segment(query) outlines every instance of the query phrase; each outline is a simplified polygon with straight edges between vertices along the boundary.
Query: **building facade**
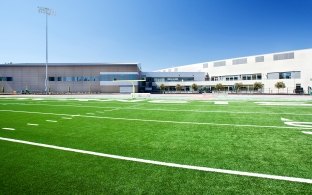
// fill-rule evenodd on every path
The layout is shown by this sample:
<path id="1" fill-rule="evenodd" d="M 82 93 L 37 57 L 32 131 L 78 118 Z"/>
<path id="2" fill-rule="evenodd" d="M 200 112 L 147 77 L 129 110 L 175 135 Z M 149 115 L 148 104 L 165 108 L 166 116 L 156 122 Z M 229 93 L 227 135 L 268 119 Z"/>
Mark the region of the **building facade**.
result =
<path id="1" fill-rule="evenodd" d="M 48 91 L 51 93 L 109 93 L 132 92 L 132 83 L 126 82 L 121 83 L 119 82 L 113 82 L 119 80 L 138 80 L 140 76 L 140 65 L 137 63 L 120 63 L 116 64 L 94 63 L 50 63 L 48 66 Z M 32 93 L 45 93 L 45 64 L 27 63 L 22 64 L 0 64 L 0 89 L 2 93 L 19 93 L 23 91 L 28 91 Z M 137 81 L 134 85 L 137 92 L 138 86 Z"/>
<path id="2" fill-rule="evenodd" d="M 159 86 L 164 83 L 166 84 L 166 91 L 175 91 L 175 85 L 172 85 L 172 83 L 179 83 L 182 87 L 182 91 L 191 91 L 191 87 L 187 85 L 184 85 L 184 83 L 189 83 L 200 82 L 205 80 L 205 73 L 203 72 L 142 72 L 141 74 L 141 78 L 146 81 L 140 83 L 140 90 L 141 92 L 156 93 L 160 92 Z"/>
<path id="3" fill-rule="evenodd" d="M 248 92 L 255 91 L 254 86 L 255 82 L 261 83 L 263 87 L 260 91 L 266 93 L 311 93 L 312 81 L 312 49 L 291 51 L 251 56 L 192 64 L 163 69 L 153 72 L 141 72 L 141 68 L 139 63 L 49 63 L 48 68 L 48 92 L 55 94 L 56 93 L 121 93 L 142 92 L 156 93 L 160 91 L 160 86 L 163 84 L 168 91 L 176 91 L 175 87 L 179 84 L 184 92 L 192 91 L 191 86 L 195 84 L 202 89 L 206 89 L 210 92 L 215 90 L 218 84 L 222 85 L 224 91 L 237 91 L 236 87 L 238 82 L 242 86 L 240 90 Z M 45 93 L 45 64 L 35 63 L 24 63 L 22 64 L 0 64 L 0 93 L 19 93 L 23 92 L 38 93 Z M 283 82 L 286 88 L 278 89 L 274 85 L 278 82 Z"/>
<path id="4" fill-rule="evenodd" d="M 235 90 L 235 83 L 242 83 L 243 87 L 243 90 L 252 90 L 255 82 L 261 82 L 264 86 L 261 92 L 270 93 L 275 93 L 278 91 L 284 93 L 292 93 L 299 92 L 301 88 L 307 94 L 311 91 L 312 83 L 312 49 L 305 49 L 303 50 L 299 50 L 284 52 L 259 55 L 222 60 L 206 62 L 163 69 L 156 71 L 161 73 L 174 72 L 204 72 L 206 76 L 204 80 L 195 82 L 199 86 L 204 86 L 213 89 L 217 84 L 221 83 L 227 91 Z M 285 88 L 278 90 L 275 86 L 276 83 L 281 81 L 285 84 Z M 180 82 L 163 83 L 168 86 L 174 86 Z M 193 81 L 182 83 L 186 86 L 190 86 L 194 83 Z M 158 83 L 159 86 L 162 83 Z"/>

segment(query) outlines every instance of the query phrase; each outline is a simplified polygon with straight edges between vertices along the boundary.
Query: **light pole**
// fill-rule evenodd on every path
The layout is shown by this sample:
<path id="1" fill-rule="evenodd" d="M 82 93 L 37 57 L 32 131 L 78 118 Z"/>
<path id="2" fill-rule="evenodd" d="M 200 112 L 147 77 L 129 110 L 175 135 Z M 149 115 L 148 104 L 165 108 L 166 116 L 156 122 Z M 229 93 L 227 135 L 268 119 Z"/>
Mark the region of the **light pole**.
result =
<path id="1" fill-rule="evenodd" d="M 55 15 L 55 11 L 51 9 L 44 7 L 38 7 L 38 12 L 46 15 L 46 62 L 45 79 L 45 91 L 47 95 L 48 93 L 48 16 Z"/>

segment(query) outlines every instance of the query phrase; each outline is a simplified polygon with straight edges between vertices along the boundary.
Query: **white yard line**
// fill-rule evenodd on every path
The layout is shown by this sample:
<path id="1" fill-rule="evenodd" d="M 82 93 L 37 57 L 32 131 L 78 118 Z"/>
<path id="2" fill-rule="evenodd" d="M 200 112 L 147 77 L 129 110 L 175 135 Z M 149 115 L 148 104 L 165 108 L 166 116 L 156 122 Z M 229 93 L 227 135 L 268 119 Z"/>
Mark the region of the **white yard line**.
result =
<path id="1" fill-rule="evenodd" d="M 56 123 L 58 121 L 52 120 L 46 120 L 47 122 L 51 122 Z"/>
<path id="2" fill-rule="evenodd" d="M 28 126 L 38 126 L 38 124 L 27 123 Z"/>
<path id="3" fill-rule="evenodd" d="M 62 119 L 71 120 L 73 118 L 67 117 L 62 117 Z"/>
<path id="4" fill-rule="evenodd" d="M 312 132 L 305 131 L 301 131 L 303 132 L 301 133 L 308 134 L 312 135 Z"/>
<path id="5" fill-rule="evenodd" d="M 4 130 L 10 130 L 11 131 L 16 129 L 13 128 L 1 128 Z"/>
<path id="6" fill-rule="evenodd" d="M 312 179 L 301 178 L 284 176 L 273 175 L 258 173 L 239 171 L 223 169 L 205 167 L 188 165 L 173 163 L 164 162 L 151 160 L 142 159 L 138 158 L 121 156 L 117 155 L 107 154 L 103 153 L 77 149 L 69 148 L 58 146 L 38 143 L 8 138 L 0 137 L 0 140 L 17 143 L 41 147 L 65 151 L 78 153 L 85 154 L 102 157 L 115 159 L 135 162 L 155 165 L 162 166 L 178 168 L 193 170 L 208 172 L 220 173 L 227 174 L 244 176 L 261 178 L 268 179 L 288 181 L 295 182 L 312 184 Z"/>
<path id="7" fill-rule="evenodd" d="M 54 113 L 33 112 L 27 111 L 6 110 L 0 110 L 0 112 L 9 112 L 18 113 L 37 114 L 49 115 L 62 116 L 68 116 L 72 117 L 74 116 L 88 118 L 95 118 L 100 119 L 117 120 L 132 121 L 147 122 L 166 123 L 178 124 L 182 124 L 199 125 L 209 125 L 216 126 L 245 127 L 265 128 L 288 129 L 303 129 L 299 127 L 278 126 L 264 126 L 260 125 L 242 124 L 231 124 L 213 123 L 201 122 L 181 121 L 175 121 L 163 120 L 145 119 L 127 118 L 111 117 L 101 116 L 81 115 L 60 114 Z"/>
<path id="8" fill-rule="evenodd" d="M 169 109 L 156 109 L 142 108 L 122 107 L 104 107 L 94 106 L 90 106 L 74 105 L 76 104 L 70 105 L 60 105 L 40 104 L 35 104 L 15 103 L 5 103 L 8 104 L 14 104 L 27 106 L 38 105 L 54 107 L 65 107 L 84 108 L 98 108 L 98 109 L 102 108 L 107 109 L 107 108 L 125 110 L 125 109 L 132 110 L 152 111 L 177 112 L 187 112 L 206 113 L 219 113 L 238 114 L 254 114 L 273 115 L 285 115 L 304 116 L 312 116 L 312 113 L 304 113 L 306 114 L 298 113 L 286 113 L 278 112 L 280 113 L 270 112 L 250 112 L 234 111 L 230 111 L 210 110 L 197 110 Z M 108 110 L 106 111 L 110 111 L 112 110 Z"/>

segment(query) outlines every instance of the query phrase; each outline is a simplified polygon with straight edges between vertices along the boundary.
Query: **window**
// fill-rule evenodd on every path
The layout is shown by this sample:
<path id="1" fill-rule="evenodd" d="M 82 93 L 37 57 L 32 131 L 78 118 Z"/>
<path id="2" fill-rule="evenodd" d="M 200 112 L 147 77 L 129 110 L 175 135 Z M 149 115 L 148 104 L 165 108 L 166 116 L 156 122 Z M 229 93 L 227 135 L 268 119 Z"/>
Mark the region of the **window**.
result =
<path id="1" fill-rule="evenodd" d="M 208 68 L 208 63 L 204 63 L 203 66 L 203 68 Z"/>
<path id="2" fill-rule="evenodd" d="M 242 58 L 240 59 L 236 59 L 232 60 L 232 64 L 235 65 L 242 64 L 246 64 L 247 62 L 247 58 Z"/>
<path id="3" fill-rule="evenodd" d="M 291 78 L 296 79 L 300 79 L 301 77 L 301 72 L 299 71 L 295 71 L 291 72 Z"/>
<path id="4" fill-rule="evenodd" d="M 258 56 L 256 57 L 255 58 L 255 62 L 264 62 L 264 56 Z"/>
<path id="5" fill-rule="evenodd" d="M 282 72 L 280 73 L 279 74 L 279 79 L 291 79 L 291 72 Z"/>
<path id="6" fill-rule="evenodd" d="M 262 79 L 262 75 L 261 74 L 257 74 L 257 80 L 261 80 Z"/>
<path id="7" fill-rule="evenodd" d="M 106 81 L 121 80 L 138 80 L 138 75 L 136 74 L 102 74 L 100 77 L 100 81 Z"/>
<path id="8" fill-rule="evenodd" d="M 219 79 L 219 77 L 212 77 L 212 81 L 218 81 Z"/>
<path id="9" fill-rule="evenodd" d="M 57 77 L 57 81 L 62 81 L 62 77 Z"/>
<path id="10" fill-rule="evenodd" d="M 289 53 L 277 54 L 273 55 L 273 59 L 274 61 L 279 60 L 294 59 L 294 52 Z"/>
<path id="11" fill-rule="evenodd" d="M 226 65 L 226 61 L 221 61 L 217 62 L 214 62 L 214 67 L 225 66 Z"/>
<path id="12" fill-rule="evenodd" d="M 51 81 L 55 81 L 55 77 L 49 77 L 48 80 Z"/>
<path id="13" fill-rule="evenodd" d="M 0 77 L 0 81 L 13 81 L 13 77 Z"/>

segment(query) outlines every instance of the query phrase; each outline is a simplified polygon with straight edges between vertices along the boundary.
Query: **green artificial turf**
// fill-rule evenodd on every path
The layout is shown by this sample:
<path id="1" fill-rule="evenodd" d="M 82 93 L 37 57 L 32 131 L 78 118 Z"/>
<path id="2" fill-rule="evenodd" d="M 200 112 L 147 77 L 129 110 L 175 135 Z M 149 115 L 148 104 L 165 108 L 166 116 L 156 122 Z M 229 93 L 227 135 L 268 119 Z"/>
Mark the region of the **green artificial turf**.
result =
<path id="1" fill-rule="evenodd" d="M 78 149 L 130 157 L 189 165 L 276 175 L 312 179 L 312 135 L 303 134 L 301 128 L 278 128 L 287 127 L 280 117 L 301 122 L 312 122 L 312 106 L 261 106 L 252 101 L 230 101 L 228 105 L 215 105 L 213 101 L 189 101 L 185 104 L 162 104 L 151 103 L 146 100 L 140 102 L 98 101 L 10 99 L 2 98 L 0 102 L 0 137 L 9 138 Z M 0 140 L 0 194 L 149 194 L 296 194 L 312 194 L 312 184 L 308 184 L 251 177 L 197 171 L 112 159 L 9 142 Z M 14 132 L 1 129 L 2 128 L 15 128 Z M 38 126 L 30 126 L 26 123 L 38 124 Z M 58 122 L 54 123 L 45 120 L 54 120 Z M 68 116 L 73 119 L 63 119 Z M 312 104 L 311 100 L 305 103 Z"/>

